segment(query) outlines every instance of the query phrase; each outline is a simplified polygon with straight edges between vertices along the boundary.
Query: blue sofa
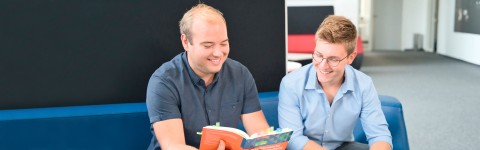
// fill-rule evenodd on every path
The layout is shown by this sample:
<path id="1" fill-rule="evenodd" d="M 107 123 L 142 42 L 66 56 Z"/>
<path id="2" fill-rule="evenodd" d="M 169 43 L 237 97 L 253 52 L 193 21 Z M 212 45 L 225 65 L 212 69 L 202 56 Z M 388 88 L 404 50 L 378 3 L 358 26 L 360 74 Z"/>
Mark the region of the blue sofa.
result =
<path id="1" fill-rule="evenodd" d="M 47 149 L 52 150 L 59 149 L 106 149 L 129 150 L 146 149 L 151 139 L 150 125 L 148 119 L 145 103 L 130 103 L 126 104 L 113 104 L 99 105 L 44 108 L 21 109 L 11 110 L 0 110 L 0 149 Z M 385 96 L 380 96 L 383 111 L 386 115 L 387 121 L 390 125 L 389 128 L 392 133 L 394 146 L 394 150 L 409 150 L 406 130 L 404 122 L 401 103 L 393 97 Z M 277 109 L 278 101 L 278 92 L 261 92 L 259 95 L 262 108 L 270 125 L 278 127 Z M 357 125 L 354 134 L 357 141 L 365 142 L 365 136 L 361 128 Z"/>
<path id="2" fill-rule="evenodd" d="M 402 105 L 396 98 L 389 96 L 380 95 L 379 98 L 381 102 L 382 109 L 386 117 L 386 119 L 389 124 L 389 129 L 392 135 L 392 141 L 394 146 L 393 150 L 409 150 L 409 147 L 407 133 L 403 115 Z M 269 124 L 277 128 L 279 127 L 277 110 L 278 102 L 278 92 L 263 92 L 259 94 L 262 108 L 265 115 Z M 356 141 L 363 143 L 368 143 L 366 140 L 366 136 L 362 128 L 360 121 L 357 121 L 357 124 L 354 130 L 354 136 Z M 243 127 L 240 123 L 240 128 L 243 129 Z"/>

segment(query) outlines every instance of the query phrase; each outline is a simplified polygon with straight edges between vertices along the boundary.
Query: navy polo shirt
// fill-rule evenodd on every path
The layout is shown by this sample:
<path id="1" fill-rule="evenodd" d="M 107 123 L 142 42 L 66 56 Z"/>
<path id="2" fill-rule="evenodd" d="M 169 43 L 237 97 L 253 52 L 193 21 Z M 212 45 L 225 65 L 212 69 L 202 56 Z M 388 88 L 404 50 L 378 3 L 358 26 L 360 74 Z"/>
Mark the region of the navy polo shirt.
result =
<path id="1" fill-rule="evenodd" d="M 237 127 L 241 114 L 245 114 L 255 112 L 261 110 L 260 106 L 255 82 L 251 74 L 246 67 L 234 60 L 227 58 L 220 71 L 216 74 L 212 83 L 207 87 L 202 79 L 196 75 L 192 69 L 188 64 L 187 53 L 183 52 L 175 57 L 170 61 L 163 64 L 154 72 L 149 81 L 147 91 L 146 101 L 150 123 L 176 118 L 182 118 L 186 143 L 187 144 L 198 148 L 199 146 L 201 135 L 195 134 L 201 131 L 204 126 L 213 125 L 217 122 L 222 126 Z M 155 136 L 153 136 L 149 149 L 160 149 L 159 145 Z"/>

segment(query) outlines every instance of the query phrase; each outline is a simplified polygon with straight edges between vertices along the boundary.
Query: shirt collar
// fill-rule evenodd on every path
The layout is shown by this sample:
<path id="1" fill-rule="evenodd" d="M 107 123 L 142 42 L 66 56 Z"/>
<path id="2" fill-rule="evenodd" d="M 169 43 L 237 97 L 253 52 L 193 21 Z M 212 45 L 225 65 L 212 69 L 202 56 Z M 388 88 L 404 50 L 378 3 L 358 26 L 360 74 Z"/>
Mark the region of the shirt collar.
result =
<path id="1" fill-rule="evenodd" d="M 323 92 L 323 90 L 318 82 L 317 76 L 316 78 L 317 73 L 313 64 L 309 64 L 307 82 L 305 86 L 305 89 L 313 89 L 318 90 L 321 92 Z M 350 65 L 346 65 L 348 66 L 345 66 L 345 79 L 341 86 L 339 91 L 343 93 L 347 93 L 349 91 L 354 91 L 353 70 Z"/>
<path id="2" fill-rule="evenodd" d="M 309 64 L 308 69 L 308 73 L 307 82 L 305 86 L 305 89 L 321 89 L 320 85 L 318 83 L 318 79 L 317 81 L 315 66 L 314 68 L 313 64 Z"/>
<path id="3" fill-rule="evenodd" d="M 346 65 L 344 69 L 345 69 L 345 79 L 340 90 L 344 93 L 347 93 L 348 91 L 352 91 L 353 93 L 354 89 L 354 70 L 350 65 Z"/>
<path id="4" fill-rule="evenodd" d="M 196 85 L 200 85 L 204 86 L 205 84 L 203 80 L 195 73 L 191 67 L 188 62 L 187 53 L 188 52 L 182 52 L 181 56 L 185 66 L 187 68 L 188 72 L 189 75 L 192 82 Z M 212 85 L 216 83 L 220 77 L 219 73 L 216 73 L 212 82 L 210 85 Z M 224 65 L 222 65 L 222 70 L 221 68 L 220 72 L 223 70 Z"/>

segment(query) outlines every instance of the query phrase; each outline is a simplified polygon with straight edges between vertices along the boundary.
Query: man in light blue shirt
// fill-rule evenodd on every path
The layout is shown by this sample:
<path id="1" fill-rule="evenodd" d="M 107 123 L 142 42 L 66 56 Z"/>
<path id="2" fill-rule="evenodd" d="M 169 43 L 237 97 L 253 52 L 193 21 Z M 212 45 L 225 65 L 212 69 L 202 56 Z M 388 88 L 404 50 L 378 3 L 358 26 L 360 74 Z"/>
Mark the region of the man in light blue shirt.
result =
<path id="1" fill-rule="evenodd" d="M 285 76 L 281 83 L 279 95 L 279 122 L 281 128 L 291 128 L 294 132 L 289 142 L 288 149 L 296 150 L 303 149 L 333 149 L 342 150 L 375 149 L 392 149 L 392 140 L 385 117 L 381 109 L 381 105 L 376 90 L 370 77 L 350 66 L 356 55 L 355 48 L 357 36 L 356 28 L 349 19 L 339 16 L 330 16 L 325 19 L 317 30 L 315 37 L 316 43 L 315 49 L 313 55 L 313 62 Z M 367 137 L 369 145 L 356 142 L 353 141 L 353 130 L 358 119 L 360 119 Z"/>

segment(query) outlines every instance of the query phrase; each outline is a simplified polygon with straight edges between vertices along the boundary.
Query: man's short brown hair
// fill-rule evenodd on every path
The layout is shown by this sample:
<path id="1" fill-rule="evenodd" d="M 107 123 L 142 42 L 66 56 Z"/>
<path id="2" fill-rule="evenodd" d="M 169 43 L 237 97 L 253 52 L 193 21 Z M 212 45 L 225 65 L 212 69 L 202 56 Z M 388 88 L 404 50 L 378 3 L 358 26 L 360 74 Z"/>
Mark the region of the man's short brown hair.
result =
<path id="1" fill-rule="evenodd" d="M 348 56 L 349 55 L 353 53 L 355 49 L 357 40 L 357 31 L 355 25 L 348 19 L 342 16 L 339 16 L 331 15 L 324 19 L 324 20 L 320 25 L 315 34 L 316 40 L 320 39 L 329 42 L 329 43 L 338 44 L 338 43 L 344 45 L 347 51 Z"/>

